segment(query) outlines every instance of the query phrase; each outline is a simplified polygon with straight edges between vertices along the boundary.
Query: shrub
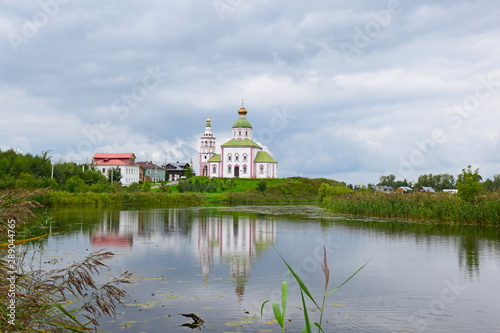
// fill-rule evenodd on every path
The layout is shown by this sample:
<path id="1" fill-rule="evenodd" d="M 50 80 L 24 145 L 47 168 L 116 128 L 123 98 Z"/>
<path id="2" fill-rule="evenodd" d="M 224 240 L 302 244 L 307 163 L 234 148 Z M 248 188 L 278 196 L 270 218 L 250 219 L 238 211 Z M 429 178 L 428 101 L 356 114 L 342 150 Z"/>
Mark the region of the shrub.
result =
<path id="1" fill-rule="evenodd" d="M 267 187 L 267 183 L 263 180 L 262 180 L 258 182 L 257 186 L 257 190 L 261 192 L 265 192 Z"/>
<path id="2" fill-rule="evenodd" d="M 71 176 L 66 183 L 66 191 L 73 193 L 79 193 L 86 192 L 88 188 L 88 187 L 82 179 L 77 176 Z"/>
<path id="3" fill-rule="evenodd" d="M 323 182 L 320 186 L 318 193 L 318 198 L 320 202 L 322 202 L 327 198 L 334 198 L 342 196 L 353 192 L 354 191 L 350 189 L 344 185 L 341 184 L 333 186 L 329 184 Z"/>
<path id="4" fill-rule="evenodd" d="M 147 181 L 142 185 L 142 188 L 143 192 L 149 192 L 151 190 L 152 184 L 151 182 Z"/>
<path id="5" fill-rule="evenodd" d="M 166 193 L 170 193 L 170 186 L 169 186 L 164 183 L 163 182 L 160 186 L 160 191 Z"/>

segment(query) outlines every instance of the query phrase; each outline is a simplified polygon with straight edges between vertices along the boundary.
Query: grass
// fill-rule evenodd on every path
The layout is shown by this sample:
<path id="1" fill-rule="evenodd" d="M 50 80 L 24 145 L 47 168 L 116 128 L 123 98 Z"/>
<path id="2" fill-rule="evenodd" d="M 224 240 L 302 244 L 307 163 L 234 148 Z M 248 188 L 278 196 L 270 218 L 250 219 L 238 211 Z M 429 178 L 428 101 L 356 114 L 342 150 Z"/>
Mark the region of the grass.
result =
<path id="1" fill-rule="evenodd" d="M 316 200 L 321 184 L 325 183 L 334 185 L 338 184 L 336 181 L 324 179 L 313 179 L 298 177 L 293 177 L 289 178 L 261 179 L 224 179 L 226 185 L 211 193 L 201 192 L 204 194 L 206 203 L 252 204 L 269 203 L 310 203 Z M 205 177 L 196 177 L 189 182 L 196 182 L 197 178 L 199 183 L 221 182 L 221 179 L 209 179 Z"/>
<path id="2" fill-rule="evenodd" d="M 36 196 L 36 200 L 44 206 L 49 207 L 72 206 L 91 206 L 95 207 L 110 206 L 131 206 L 129 205 L 141 206 L 183 205 L 200 205 L 203 201 L 203 195 L 192 193 L 167 193 L 159 191 L 157 192 L 141 192 L 93 193 L 70 193 L 62 191 L 57 191 L 47 190 L 43 196 Z"/>
<path id="3" fill-rule="evenodd" d="M 249 204 L 272 203 L 311 203 L 316 201 L 319 189 L 322 183 L 336 185 L 336 181 L 324 179 L 313 179 L 297 177 L 289 178 L 261 179 L 233 179 L 223 178 L 193 177 L 180 183 L 179 185 L 169 186 L 167 191 L 159 189 L 153 189 L 149 191 L 127 191 L 119 189 L 112 193 L 95 193 L 91 192 L 79 193 L 70 193 L 65 191 L 47 190 L 43 196 L 37 196 L 36 200 L 46 207 L 75 206 L 90 206 L 94 207 L 113 206 L 155 206 L 178 205 L 200 206 L 207 204 Z"/>

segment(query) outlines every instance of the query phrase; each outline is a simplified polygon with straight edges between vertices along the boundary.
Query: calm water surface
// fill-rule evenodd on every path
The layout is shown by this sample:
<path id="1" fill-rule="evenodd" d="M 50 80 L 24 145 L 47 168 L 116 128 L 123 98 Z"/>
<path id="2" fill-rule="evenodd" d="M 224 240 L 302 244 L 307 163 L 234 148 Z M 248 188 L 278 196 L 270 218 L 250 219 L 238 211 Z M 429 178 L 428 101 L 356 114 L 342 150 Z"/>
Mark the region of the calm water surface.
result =
<path id="1" fill-rule="evenodd" d="M 263 320 L 260 319 L 260 304 L 268 299 L 280 302 L 282 281 L 287 279 L 288 271 L 274 248 L 280 252 L 302 278 L 310 290 L 320 302 L 324 288 L 324 277 L 320 265 L 325 244 L 331 273 L 329 290 L 341 283 L 371 258 L 367 266 L 342 288 L 326 297 L 324 332 L 500 332 L 500 229 L 494 228 L 405 223 L 332 216 L 313 206 L 287 206 L 253 207 L 124 210 L 72 209 L 53 210 L 52 232 L 60 231 L 43 242 L 41 265 L 48 269 L 71 263 L 96 250 L 105 249 L 116 253 L 102 277 L 117 276 L 126 270 L 136 272 L 132 284 L 125 287 L 130 296 L 125 300 L 126 308 L 119 306 L 117 319 L 101 319 L 101 329 L 114 332 L 191 332 L 191 328 L 180 326 L 191 321 L 178 314 L 195 312 L 205 320 L 205 324 L 195 331 L 208 332 L 281 332 L 278 324 L 273 320 L 271 306 L 265 308 Z M 285 324 L 289 332 L 299 332 L 304 325 L 298 284 L 291 282 L 286 316 L 290 321 Z M 317 321 L 318 313 L 309 303 L 310 315 Z"/>

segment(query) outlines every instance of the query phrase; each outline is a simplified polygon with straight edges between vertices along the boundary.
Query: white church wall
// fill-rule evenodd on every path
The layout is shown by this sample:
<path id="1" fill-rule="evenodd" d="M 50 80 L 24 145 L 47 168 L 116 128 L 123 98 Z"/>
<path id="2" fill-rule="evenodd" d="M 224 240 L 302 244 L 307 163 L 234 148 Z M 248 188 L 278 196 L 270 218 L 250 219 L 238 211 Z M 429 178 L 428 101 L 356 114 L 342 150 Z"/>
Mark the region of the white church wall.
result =
<path id="1" fill-rule="evenodd" d="M 278 177 L 277 168 L 277 163 L 256 163 L 256 178 L 276 178 Z"/>
<path id="2" fill-rule="evenodd" d="M 253 147 L 225 147 L 222 149 L 223 153 L 223 164 L 222 169 L 223 177 L 227 177 L 230 178 L 235 177 L 235 172 L 234 168 L 237 167 L 239 168 L 239 178 L 252 178 L 253 168 L 254 168 L 253 163 L 255 152 Z"/>

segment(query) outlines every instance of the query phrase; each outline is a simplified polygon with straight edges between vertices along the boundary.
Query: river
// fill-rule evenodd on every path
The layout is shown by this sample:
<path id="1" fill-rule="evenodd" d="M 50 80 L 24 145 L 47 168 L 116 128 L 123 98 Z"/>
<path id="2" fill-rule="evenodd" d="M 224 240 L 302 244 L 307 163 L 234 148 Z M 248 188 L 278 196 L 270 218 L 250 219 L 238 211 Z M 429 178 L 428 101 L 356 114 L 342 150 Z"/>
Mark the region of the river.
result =
<path id="1" fill-rule="evenodd" d="M 325 248 L 330 272 L 329 291 L 340 284 L 364 264 L 369 263 L 343 287 L 327 296 L 322 328 L 328 332 L 499 332 L 500 326 L 500 228 L 413 223 L 334 215 L 314 206 L 239 206 L 207 208 L 137 209 L 122 210 L 71 208 L 55 209 L 49 212 L 51 217 L 50 232 L 60 232 L 48 237 L 41 244 L 39 263 L 44 270 L 71 264 L 94 251 L 105 249 L 116 253 L 101 276 L 102 282 L 127 270 L 134 272 L 133 283 L 124 287 L 129 295 L 124 302 L 126 306 L 118 306 L 116 319 L 102 318 L 100 329 L 113 332 L 191 332 L 191 328 L 182 325 L 193 321 L 179 314 L 195 313 L 206 322 L 198 328 L 202 332 L 282 332 L 273 317 L 271 305 L 266 304 L 262 320 L 260 312 L 262 302 L 269 299 L 281 303 L 281 282 L 289 278 L 289 290 L 285 326 L 288 332 L 299 332 L 305 325 L 299 288 L 278 254 L 282 255 L 301 278 L 320 304 L 325 285 L 321 264 Z M 309 300 L 307 307 L 312 320 L 318 320 L 319 312 Z"/>

